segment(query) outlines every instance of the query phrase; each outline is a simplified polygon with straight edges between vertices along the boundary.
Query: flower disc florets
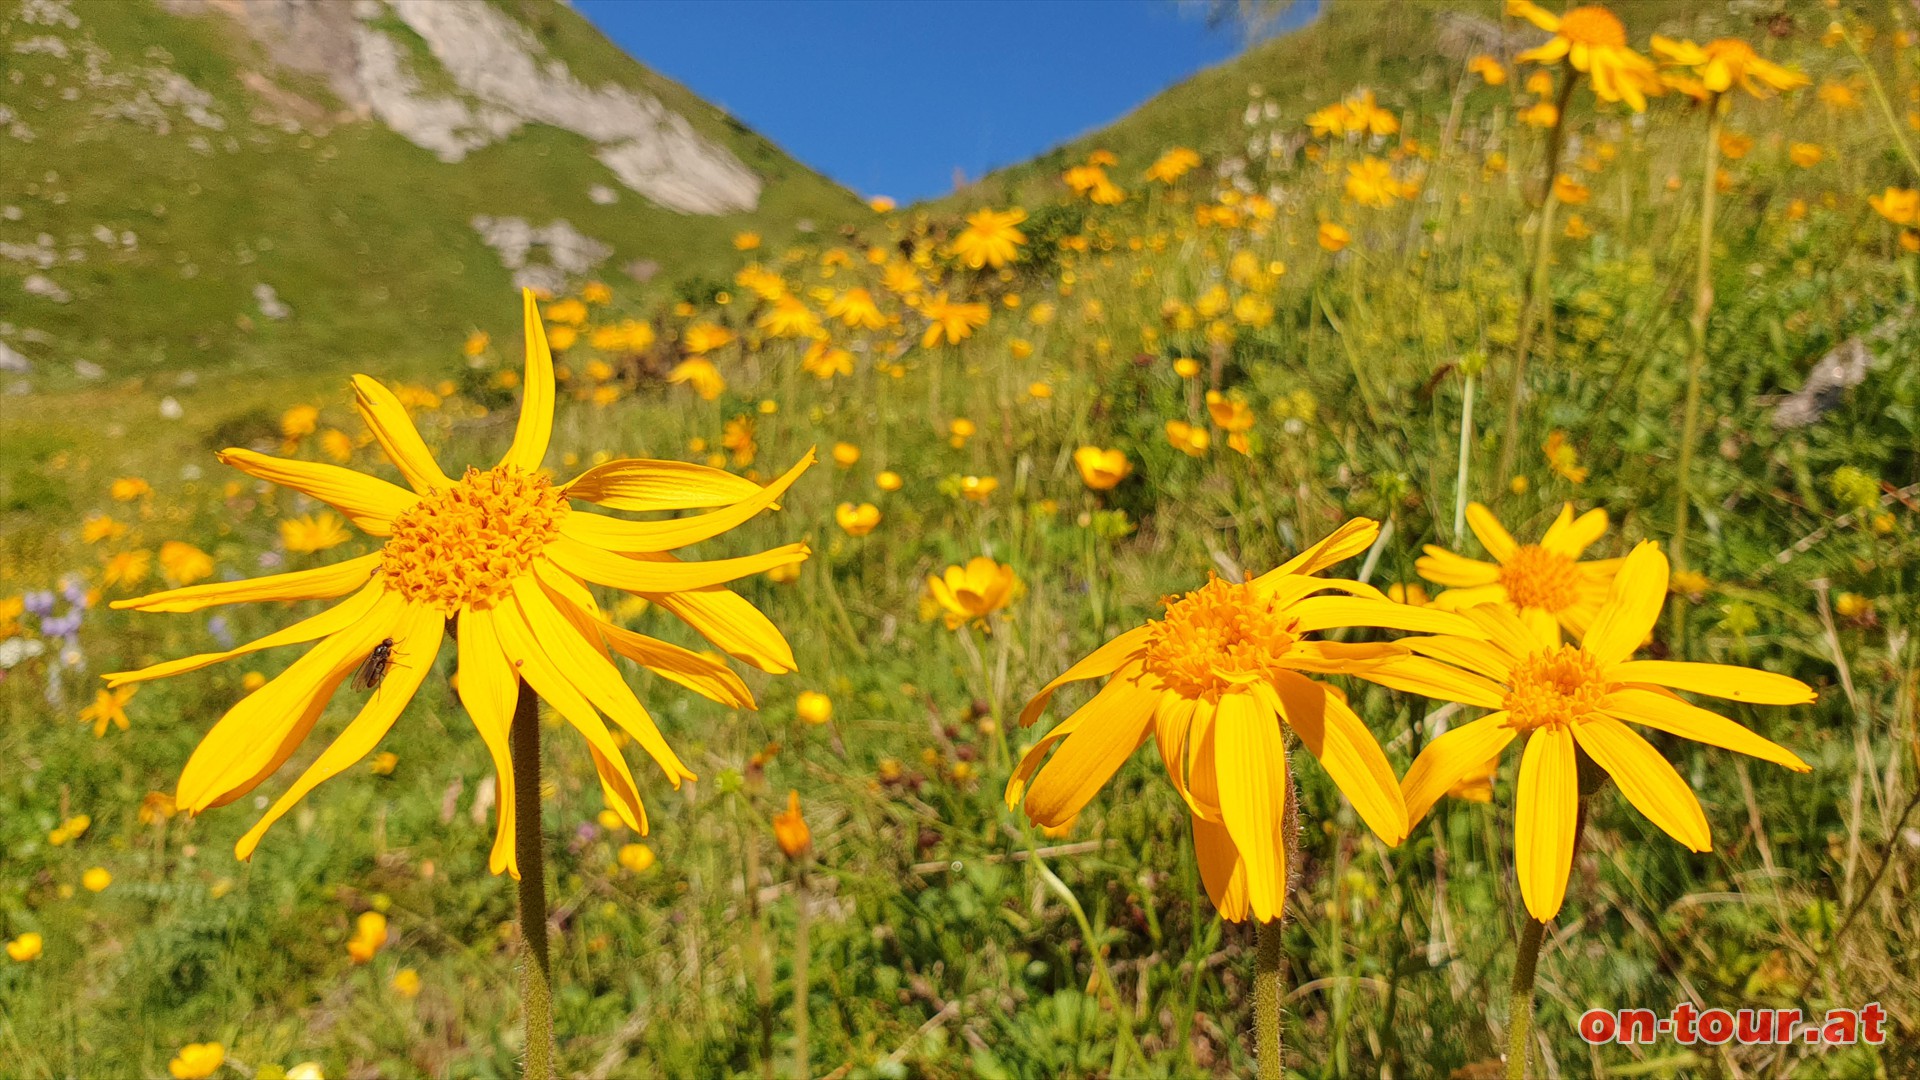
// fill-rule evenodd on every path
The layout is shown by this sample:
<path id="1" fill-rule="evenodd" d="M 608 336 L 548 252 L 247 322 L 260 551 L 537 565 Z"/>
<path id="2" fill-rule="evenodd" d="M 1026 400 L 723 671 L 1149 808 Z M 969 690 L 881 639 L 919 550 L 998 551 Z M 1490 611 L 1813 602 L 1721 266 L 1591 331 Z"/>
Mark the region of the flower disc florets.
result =
<path id="1" fill-rule="evenodd" d="M 565 498 L 546 477 L 504 465 L 486 471 L 470 468 L 460 482 L 445 490 L 428 495 L 394 518 L 392 533 L 383 550 L 382 569 L 388 587 L 413 602 L 432 605 L 449 614 L 462 609 L 491 607 L 506 593 L 514 579 L 530 571 L 532 563 L 558 532 L 559 524 L 569 509 Z"/>
<path id="2" fill-rule="evenodd" d="M 1262 597 L 1253 583 L 1231 583 L 1210 575 L 1207 585 L 1184 596 L 1166 598 L 1164 618 L 1153 622 L 1145 655 L 1145 670 L 1160 679 L 1168 688 L 1189 697 L 1214 697 L 1266 681 L 1285 666 L 1281 661 L 1294 646 L 1296 620 L 1288 615 L 1273 598 Z"/>
<path id="3" fill-rule="evenodd" d="M 1600 704 L 1607 692 L 1607 684 L 1596 661 L 1578 647 L 1562 645 L 1554 649 L 1532 653 L 1513 668 L 1503 706 L 1509 713 L 1508 726 L 1525 732 L 1541 727 L 1572 725 L 1599 711 Z"/>

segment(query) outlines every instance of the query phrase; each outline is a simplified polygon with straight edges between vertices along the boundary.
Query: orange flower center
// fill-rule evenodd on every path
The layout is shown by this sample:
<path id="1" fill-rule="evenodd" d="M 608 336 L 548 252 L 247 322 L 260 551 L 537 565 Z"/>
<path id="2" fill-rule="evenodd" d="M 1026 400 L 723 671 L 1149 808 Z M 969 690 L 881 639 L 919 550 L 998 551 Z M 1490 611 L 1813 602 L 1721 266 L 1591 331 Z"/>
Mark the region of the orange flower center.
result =
<path id="1" fill-rule="evenodd" d="M 392 535 L 383 549 L 382 569 L 387 585 L 410 602 L 434 606 L 450 615 L 459 609 L 491 607 L 505 595 L 514 579 L 528 572 L 534 560 L 558 532 L 559 522 L 570 509 L 565 498 L 544 475 L 529 475 L 513 465 L 484 471 L 470 468 L 460 482 L 444 491 L 425 497 L 394 519 Z"/>
<path id="2" fill-rule="evenodd" d="M 1295 643 L 1294 620 L 1271 598 L 1263 598 L 1252 583 L 1229 583 L 1210 574 L 1208 584 L 1182 597 L 1167 597 L 1165 616 L 1152 624 L 1145 656 L 1145 669 L 1173 690 L 1189 697 L 1213 697 L 1264 681 L 1285 666 L 1281 662 Z"/>
<path id="3" fill-rule="evenodd" d="M 1563 644 L 1552 650 L 1532 653 L 1514 668 L 1502 706 L 1509 712 L 1508 726 L 1524 732 L 1545 726 L 1574 724 L 1597 712 L 1608 686 L 1596 661 L 1579 648 Z"/>
<path id="4" fill-rule="evenodd" d="M 1628 42 L 1623 24 L 1612 12 L 1596 4 L 1570 9 L 1561 18 L 1558 34 L 1572 43 L 1593 46 L 1624 48 Z"/>
<path id="5" fill-rule="evenodd" d="M 1499 582 L 1507 591 L 1510 599 L 1517 607 L 1542 609 L 1555 614 L 1573 605 L 1577 598 L 1577 574 L 1575 561 L 1567 556 L 1547 550 L 1537 545 L 1522 545 L 1500 569 Z"/>

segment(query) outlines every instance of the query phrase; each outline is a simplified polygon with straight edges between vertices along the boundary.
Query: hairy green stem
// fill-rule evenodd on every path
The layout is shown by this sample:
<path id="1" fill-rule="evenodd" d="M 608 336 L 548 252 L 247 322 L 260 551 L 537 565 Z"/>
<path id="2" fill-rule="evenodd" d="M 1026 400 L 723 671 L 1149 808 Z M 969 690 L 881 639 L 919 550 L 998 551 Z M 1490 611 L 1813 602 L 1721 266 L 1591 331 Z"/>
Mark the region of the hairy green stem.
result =
<path id="1" fill-rule="evenodd" d="M 1470 451 L 1473 429 L 1473 418 L 1475 377 L 1470 374 L 1465 379 L 1459 447 L 1455 513 L 1453 523 L 1453 534 L 1456 545 L 1461 544 L 1465 529 L 1465 511 L 1468 500 L 1468 490 Z"/>
<path id="2" fill-rule="evenodd" d="M 1673 570 L 1682 572 L 1688 568 L 1686 548 L 1691 514 L 1693 458 L 1701 421 L 1701 378 L 1706 360 L 1707 330 L 1714 299 L 1711 271 L 1713 230 L 1717 198 L 1717 182 L 1723 95 L 1716 95 L 1709 102 L 1705 145 L 1695 302 L 1689 325 L 1690 339 L 1683 419 L 1677 466 L 1676 504 L 1670 554 Z M 1686 599 L 1676 592 L 1671 607 L 1671 634 L 1676 655 L 1685 649 Z"/>
<path id="3" fill-rule="evenodd" d="M 548 924 L 541 823 L 541 790 L 540 737 L 537 696 L 525 681 L 520 684 L 510 735 L 514 795 L 516 860 L 520 874 L 518 889 L 520 933 L 527 952 L 523 966 L 521 994 L 525 1037 L 525 1080 L 550 1080 L 553 1076 L 553 1030 L 549 963 Z"/>
<path id="4" fill-rule="evenodd" d="M 809 1007 L 810 985 L 810 950 L 808 896 L 808 869 L 812 854 L 804 853 L 796 871 L 796 912 L 795 916 L 793 1032 L 795 1045 L 796 1077 L 805 1080 L 810 1077 L 810 1023 Z"/>
<path id="5" fill-rule="evenodd" d="M 1281 1029 L 1282 971 L 1282 950 L 1283 922 L 1277 919 L 1270 922 L 1257 922 L 1257 941 L 1254 983 L 1253 987 L 1258 1077 L 1262 1080 L 1282 1080 L 1284 1072 Z"/>
<path id="6" fill-rule="evenodd" d="M 1548 925 L 1529 916 L 1525 921 L 1519 945 L 1510 994 L 1510 1008 L 1506 1073 L 1507 1080 L 1525 1080 L 1533 1017 L 1533 993 L 1538 957 Z"/>

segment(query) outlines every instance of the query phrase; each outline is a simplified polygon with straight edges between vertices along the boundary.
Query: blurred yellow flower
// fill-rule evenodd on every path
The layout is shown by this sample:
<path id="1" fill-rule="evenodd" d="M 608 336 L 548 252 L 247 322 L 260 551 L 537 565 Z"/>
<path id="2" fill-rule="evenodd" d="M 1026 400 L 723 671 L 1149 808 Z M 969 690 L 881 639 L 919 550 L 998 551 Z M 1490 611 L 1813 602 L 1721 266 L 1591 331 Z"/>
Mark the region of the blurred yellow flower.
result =
<path id="1" fill-rule="evenodd" d="M 354 932 L 347 943 L 347 951 L 354 964 L 361 965 L 370 962 L 380 949 L 387 944 L 389 933 L 387 918 L 378 911 L 366 911 L 357 917 Z"/>
<path id="2" fill-rule="evenodd" d="M 844 502 L 839 504 L 835 511 L 835 522 L 851 536 L 858 537 L 866 536 L 874 530 L 880 522 L 882 515 L 878 507 L 871 503 L 862 503 L 857 506 L 850 502 Z"/>
<path id="3" fill-rule="evenodd" d="M 885 470 L 876 475 L 875 484 L 882 492 L 894 492 L 900 490 L 903 485 L 902 477 L 898 473 L 891 470 Z"/>
<path id="4" fill-rule="evenodd" d="M 1778 91 L 1789 90 L 1808 85 L 1811 81 L 1806 75 L 1783 67 L 1759 56 L 1750 44 L 1740 39 L 1718 39 L 1701 46 L 1691 41 L 1655 35 L 1650 40 L 1652 51 L 1668 63 L 1693 69 L 1703 88 L 1712 94 L 1724 93 L 1736 85 L 1755 97 L 1767 97 Z"/>
<path id="5" fill-rule="evenodd" d="M 735 235 L 732 242 L 735 249 L 739 251 L 748 251 L 760 248 L 762 241 L 760 234 L 752 231 L 742 231 Z"/>
<path id="6" fill-rule="evenodd" d="M 1361 206 L 1384 207 L 1392 205 L 1396 199 L 1408 197 L 1410 187 L 1396 179 L 1388 162 L 1370 155 L 1358 162 L 1349 165 L 1344 187 L 1346 197 Z"/>
<path id="7" fill-rule="evenodd" d="M 472 331 L 463 344 L 463 353 L 469 357 L 477 357 L 486 351 L 490 343 L 490 337 L 485 331 Z"/>
<path id="8" fill-rule="evenodd" d="M 950 344 L 957 344 L 972 335 L 973 331 L 986 325 L 990 314 L 988 305 L 982 302 L 954 302 L 949 300 L 949 294 L 943 290 L 938 296 L 922 305 L 920 311 L 930 321 L 921 338 L 922 348 L 931 348 L 943 338 Z"/>
<path id="9" fill-rule="evenodd" d="M 1579 464 L 1576 450 L 1567 439 L 1563 431 L 1553 430 L 1548 435 L 1542 447 L 1550 470 L 1574 484 L 1584 483 L 1590 471 Z"/>
<path id="10" fill-rule="evenodd" d="M 604 282 L 592 281 L 584 285 L 581 290 L 581 299 L 590 304 L 603 305 L 610 303 L 612 299 L 612 291 Z"/>
<path id="11" fill-rule="evenodd" d="M 1320 247 L 1329 252 L 1339 252 L 1347 246 L 1352 238 L 1350 232 L 1343 226 L 1333 222 L 1322 222 L 1318 228 L 1317 241 Z"/>
<path id="12" fill-rule="evenodd" d="M 124 708 L 137 691 L 137 687 L 128 686 L 115 689 L 97 689 L 95 702 L 81 710 L 79 718 L 82 723 L 92 723 L 95 738 L 102 738 L 110 722 L 124 732 L 128 730 L 131 724 Z"/>
<path id="13" fill-rule="evenodd" d="M 850 467 L 858 462 L 861 457 L 861 451 L 859 447 L 851 443 L 845 442 L 838 442 L 832 447 L 831 455 L 836 464 L 844 468 Z"/>
<path id="14" fill-rule="evenodd" d="M 1074 452 L 1073 460 L 1086 486 L 1092 490 L 1101 491 L 1113 489 L 1132 472 L 1132 465 L 1126 454 L 1121 449 L 1104 449 L 1094 446 L 1082 446 Z"/>
<path id="15" fill-rule="evenodd" d="M 290 553 L 309 554 L 329 550 L 351 539 L 351 534 L 340 517 L 328 511 L 320 512 L 284 519 L 277 526 L 283 544 Z"/>
<path id="16" fill-rule="evenodd" d="M 1018 579 L 1012 568 L 985 556 L 975 556 L 963 566 L 950 564 L 940 576 L 929 576 L 926 581 L 929 592 L 939 608 L 944 610 L 944 620 L 948 629 L 955 630 L 970 623 L 984 626 L 988 617 L 1006 607 L 1018 586 Z"/>
<path id="17" fill-rule="evenodd" d="M 842 376 L 851 375 L 854 367 L 854 356 L 850 351 L 830 344 L 822 340 L 814 340 L 802 357 L 802 369 L 823 381 L 829 380 L 837 375 Z"/>
<path id="18" fill-rule="evenodd" d="M 1005 211 L 982 208 L 967 217 L 967 226 L 951 241 L 950 252 L 968 267 L 977 270 L 985 268 L 998 269 L 1016 260 L 1019 248 L 1026 243 L 1025 234 L 1017 227 L 1027 216 L 1023 209 L 1015 207 Z"/>
<path id="19" fill-rule="evenodd" d="M 19 963 L 31 962 L 41 956 L 43 949 L 43 939 L 41 934 L 34 932 L 25 932 L 6 942 L 5 951 L 10 959 Z"/>
<path id="20" fill-rule="evenodd" d="M 1199 374 L 1201 367 L 1198 361 L 1192 358 L 1182 357 L 1175 359 L 1173 366 L 1176 374 L 1183 379 L 1190 379 L 1195 377 Z"/>
<path id="21" fill-rule="evenodd" d="M 686 326 L 681 333 L 681 344 L 687 352 L 696 355 L 701 355 L 722 347 L 733 341 L 735 336 L 732 331 L 716 324 L 705 322 L 696 322 Z"/>
<path id="22" fill-rule="evenodd" d="M 813 337 L 822 330 L 817 317 L 805 303 L 793 296 L 784 296 L 773 302 L 773 307 L 760 317 L 756 325 L 775 338 Z"/>
<path id="23" fill-rule="evenodd" d="M 105 540 L 117 539 L 127 533 L 128 525 L 107 515 L 97 514 L 90 514 L 82 523 L 82 538 L 85 543 L 95 544 Z"/>
<path id="24" fill-rule="evenodd" d="M 648 845 L 641 843 L 627 843 L 618 850 L 617 859 L 620 866 L 630 872 L 636 874 L 643 873 L 653 867 L 657 860 L 654 852 Z"/>
<path id="25" fill-rule="evenodd" d="M 375 776 L 390 776 L 396 770 L 399 759 L 397 754 L 391 751 L 382 751 L 374 755 L 369 761 L 369 771 Z"/>
<path id="26" fill-rule="evenodd" d="M 968 500 L 978 503 L 985 503 L 999 485 L 997 478 L 968 475 L 961 478 L 959 484 L 960 493 Z"/>
<path id="27" fill-rule="evenodd" d="M 952 419 L 948 425 L 949 443 L 956 449 L 963 448 L 971 437 L 977 433 L 977 425 L 972 421 L 964 417 Z"/>
<path id="28" fill-rule="evenodd" d="M 296 441 L 316 431 L 319 410 L 315 406 L 303 404 L 290 408 L 283 413 L 280 422 L 280 426 L 283 437 L 290 442 Z"/>
<path id="29" fill-rule="evenodd" d="M 773 818 L 773 827 L 777 844 L 789 859 L 798 860 L 811 849 L 811 834 L 802 814 L 797 790 L 790 790 L 787 809 Z"/>
<path id="30" fill-rule="evenodd" d="M 1556 174 L 1552 186 L 1552 192 L 1555 199 L 1564 204 L 1573 205 L 1582 205 L 1589 201 L 1592 192 L 1588 187 L 1566 174 Z"/>
<path id="31" fill-rule="evenodd" d="M 833 704 L 828 695 L 815 691 L 804 691 L 796 698 L 796 715 L 805 722 L 811 725 L 824 725 L 831 720 L 833 713 Z"/>
<path id="32" fill-rule="evenodd" d="M 687 384 L 702 400 L 713 401 L 725 391 L 727 383 L 715 364 L 701 356 L 696 355 L 678 363 L 668 372 L 667 381 L 672 384 Z"/>
<path id="33" fill-rule="evenodd" d="M 165 576 L 172 584 L 184 586 L 211 576 L 214 570 L 213 561 L 205 552 L 190 544 L 179 541 L 165 541 L 159 549 L 159 560 Z"/>
<path id="34" fill-rule="evenodd" d="M 1507 0 L 1506 13 L 1525 19 L 1554 36 L 1545 44 L 1515 56 L 1516 62 L 1550 64 L 1565 60 L 1575 69 L 1589 74 L 1595 95 L 1608 102 L 1625 101 L 1635 112 L 1645 111 L 1647 93 L 1659 93 L 1662 88 L 1652 62 L 1628 47 L 1625 28 L 1615 14 L 1600 5 L 1577 6 L 1558 16 L 1527 0 Z"/>
<path id="35" fill-rule="evenodd" d="M 152 494 L 152 489 L 146 480 L 135 477 L 114 479 L 109 488 L 110 497 L 116 501 L 130 502 Z"/>
<path id="36" fill-rule="evenodd" d="M 149 573 L 152 557 L 150 552 L 142 549 L 118 553 L 109 559 L 103 571 L 103 583 L 109 586 L 135 585 L 145 580 Z"/>
<path id="37" fill-rule="evenodd" d="M 1201 157 L 1197 152 L 1186 147 L 1173 147 L 1162 154 L 1144 173 L 1145 180 L 1171 185 L 1201 164 Z"/>
<path id="38" fill-rule="evenodd" d="M 422 980 L 418 972 L 414 968 L 404 967 L 396 971 L 391 981 L 391 985 L 395 992 L 404 998 L 411 999 L 417 996 L 422 990 Z"/>
<path id="39" fill-rule="evenodd" d="M 1473 57 L 1468 64 L 1468 71 L 1479 76 L 1488 86 L 1499 86 L 1507 81 L 1507 72 L 1496 57 L 1486 54 L 1481 54 Z"/>
<path id="40" fill-rule="evenodd" d="M 219 1070 L 225 1061 L 225 1049 L 219 1042 L 208 1042 L 185 1045 L 169 1063 L 168 1070 L 173 1080 L 206 1080 Z"/>
<path id="41" fill-rule="evenodd" d="M 112 884 L 112 874 L 104 868 L 96 866 L 88 869 L 83 873 L 81 881 L 83 888 L 95 893 L 103 891 Z"/>
<path id="42" fill-rule="evenodd" d="M 1801 168 L 1811 168 L 1820 163 L 1826 156 L 1824 148 L 1817 144 L 1802 142 L 1792 143 L 1789 149 L 1789 158 L 1793 164 Z"/>
<path id="43" fill-rule="evenodd" d="M 321 434 L 319 444 L 324 454 L 336 463 L 345 464 L 351 461 L 354 450 L 354 444 L 351 437 L 339 429 L 329 428 Z"/>
<path id="44" fill-rule="evenodd" d="M 1165 425 L 1165 432 L 1170 445 L 1184 453 L 1194 457 L 1202 457 L 1206 455 L 1211 445 L 1211 433 L 1203 426 L 1191 425 L 1184 420 L 1168 420 Z"/>
<path id="45" fill-rule="evenodd" d="M 870 197 L 866 203 L 874 212 L 883 214 L 888 213 L 895 209 L 897 205 L 896 200 L 887 196 L 882 195 Z"/>
<path id="46" fill-rule="evenodd" d="M 868 289 L 856 287 L 838 295 L 828 303 L 826 310 L 828 317 L 837 319 L 850 328 L 879 329 L 887 324 L 887 319 L 880 311 Z"/>
<path id="47" fill-rule="evenodd" d="M 1885 219 L 1897 225 L 1909 225 L 1920 224 L 1920 188 L 1897 188 L 1889 186 L 1880 194 L 1869 196 L 1869 205 Z"/>

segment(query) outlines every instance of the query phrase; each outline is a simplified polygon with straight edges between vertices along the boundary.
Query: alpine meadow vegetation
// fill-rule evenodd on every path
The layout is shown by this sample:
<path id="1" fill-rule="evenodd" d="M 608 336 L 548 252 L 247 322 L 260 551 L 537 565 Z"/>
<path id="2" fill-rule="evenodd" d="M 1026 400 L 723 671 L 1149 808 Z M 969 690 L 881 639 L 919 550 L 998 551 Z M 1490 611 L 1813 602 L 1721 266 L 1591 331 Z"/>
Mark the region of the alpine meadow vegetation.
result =
<path id="1" fill-rule="evenodd" d="M 499 316 L 449 340 L 407 341 L 404 365 L 364 351 L 327 391 L 310 375 L 210 375 L 192 394 L 151 377 L 109 393 L 5 396 L 5 446 L 36 474 L 0 487 L 0 1075 L 288 1078 L 388 1076 L 1277 1077 L 1920 1076 L 1920 65 L 1920 11 L 1895 0 L 1584 5 L 1329 1 L 1311 24 L 1173 89 L 1111 128 L 917 206 L 876 196 L 841 220 L 704 240 L 696 273 L 645 289 L 597 279 L 499 297 Z M 1586 1009 L 1884 1007 L 1884 1044 L 1586 1043 L 1575 1024 Z M 147 439 L 158 397 L 182 415 Z"/>

